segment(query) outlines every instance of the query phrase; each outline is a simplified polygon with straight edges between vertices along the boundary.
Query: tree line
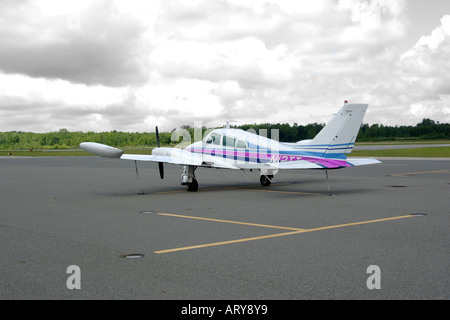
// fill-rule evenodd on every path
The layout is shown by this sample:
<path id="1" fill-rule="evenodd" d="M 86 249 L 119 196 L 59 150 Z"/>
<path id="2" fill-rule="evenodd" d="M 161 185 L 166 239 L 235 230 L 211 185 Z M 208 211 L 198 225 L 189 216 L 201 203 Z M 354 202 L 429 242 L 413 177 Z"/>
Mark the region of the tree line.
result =
<path id="1" fill-rule="evenodd" d="M 79 132 L 81 131 L 71 132 L 66 129 L 61 129 L 56 132 L 43 133 L 23 132 L 18 131 L 4 132 L 0 132 L 0 150 L 20 150 L 51 149 L 55 150 L 62 149 L 78 149 L 81 142 L 96 142 L 117 147 L 134 147 L 157 146 L 156 133 L 122 132 L 114 130 L 109 132 Z M 171 145 L 171 133 L 160 133 L 160 141 L 161 145 Z"/>
<path id="2" fill-rule="evenodd" d="M 446 123 L 440 123 L 431 119 L 425 118 L 421 122 L 414 126 L 388 126 L 377 124 L 370 125 L 365 123 L 360 128 L 357 139 L 358 142 L 372 142 L 392 140 L 407 140 L 450 139 L 450 124 Z M 267 129 L 267 137 L 271 138 L 271 129 L 278 129 L 279 141 L 288 142 L 295 142 L 307 139 L 311 139 L 315 137 L 326 124 L 311 123 L 305 126 L 294 123 L 293 126 L 286 124 L 258 124 L 238 126 L 238 128 L 245 130 L 252 128 L 259 132 L 260 129 Z"/>
<path id="3" fill-rule="evenodd" d="M 107 132 L 83 132 L 79 131 L 71 132 L 66 129 L 61 129 L 56 132 L 42 133 L 24 132 L 18 131 L 0 132 L 0 150 L 70 149 L 76 149 L 81 142 L 90 141 L 109 145 L 115 147 L 155 147 L 157 143 L 155 133 L 123 132 L 114 130 Z M 450 139 L 450 124 L 442 123 L 429 119 L 424 119 L 415 126 L 388 126 L 377 124 L 363 124 L 360 129 L 357 140 L 358 142 L 371 141 L 369 142 L 406 139 Z M 291 124 L 249 124 L 233 127 L 247 131 L 248 129 L 272 139 L 273 130 L 278 130 L 279 141 L 288 142 L 295 142 L 307 139 L 311 139 L 326 125 L 316 123 L 305 125 Z M 160 133 L 160 144 L 164 146 L 174 146 L 186 137 L 186 133 L 173 135 L 174 131 Z M 192 142 L 194 138 L 194 129 L 189 126 L 182 126 L 182 130 L 190 135 Z M 210 129 L 202 127 L 202 136 Z"/>

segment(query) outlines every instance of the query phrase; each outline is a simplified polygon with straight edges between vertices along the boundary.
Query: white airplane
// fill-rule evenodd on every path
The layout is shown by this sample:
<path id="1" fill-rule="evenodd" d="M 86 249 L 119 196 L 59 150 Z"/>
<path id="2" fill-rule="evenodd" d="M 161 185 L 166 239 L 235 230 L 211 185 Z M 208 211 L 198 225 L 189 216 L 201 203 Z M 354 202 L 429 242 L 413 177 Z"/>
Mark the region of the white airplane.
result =
<path id="1" fill-rule="evenodd" d="M 377 160 L 372 158 L 357 158 L 347 159 L 346 155 L 352 151 L 361 124 L 368 106 L 367 104 L 350 104 L 346 101 L 344 105 L 322 130 L 312 140 L 303 140 L 296 143 L 285 143 L 263 137 L 250 132 L 237 129 L 224 128 L 211 131 L 203 140 L 191 144 L 184 149 L 160 147 L 158 128 L 156 130 L 158 148 L 153 149 L 151 155 L 124 154 L 124 150 L 93 142 L 84 142 L 80 144 L 81 149 L 102 157 L 128 160 L 157 162 L 159 166 L 160 178 L 164 179 L 164 172 L 163 163 L 183 166 L 181 184 L 186 185 L 188 191 L 198 191 L 198 184 L 194 171 L 199 167 L 242 170 L 260 170 L 260 183 L 264 186 L 269 186 L 278 170 L 315 169 L 326 170 L 381 163 Z"/>

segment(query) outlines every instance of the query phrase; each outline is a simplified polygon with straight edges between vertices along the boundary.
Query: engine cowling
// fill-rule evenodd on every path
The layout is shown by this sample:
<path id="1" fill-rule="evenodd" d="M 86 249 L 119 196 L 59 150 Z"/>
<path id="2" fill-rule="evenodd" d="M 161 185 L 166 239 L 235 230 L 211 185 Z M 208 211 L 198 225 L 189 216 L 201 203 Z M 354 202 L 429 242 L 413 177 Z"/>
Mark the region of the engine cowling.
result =
<path id="1" fill-rule="evenodd" d="M 93 142 L 84 142 L 80 144 L 80 147 L 84 150 L 88 152 L 101 157 L 110 158 L 119 158 L 123 155 L 124 151 L 120 149 L 114 148 L 107 145 L 97 143 Z"/>

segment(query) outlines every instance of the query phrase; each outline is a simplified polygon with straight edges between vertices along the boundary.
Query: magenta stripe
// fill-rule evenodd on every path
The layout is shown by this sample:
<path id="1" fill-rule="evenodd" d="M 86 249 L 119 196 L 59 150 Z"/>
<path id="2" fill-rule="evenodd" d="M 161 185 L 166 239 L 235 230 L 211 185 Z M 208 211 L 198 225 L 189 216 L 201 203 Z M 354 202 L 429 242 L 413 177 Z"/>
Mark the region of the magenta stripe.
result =
<path id="1" fill-rule="evenodd" d="M 242 151 L 235 151 L 216 149 L 218 150 L 214 150 L 214 155 L 219 156 L 225 155 L 227 157 L 232 158 L 236 157 L 241 158 L 252 158 L 253 161 L 257 159 L 276 162 L 286 162 L 303 160 L 312 163 L 316 163 L 323 166 L 328 168 L 349 167 L 350 165 L 344 160 L 339 160 L 311 157 L 298 155 L 276 154 L 258 153 Z M 213 150 L 207 152 L 203 149 L 185 149 L 188 151 L 199 154 L 206 154 L 211 155 Z"/>

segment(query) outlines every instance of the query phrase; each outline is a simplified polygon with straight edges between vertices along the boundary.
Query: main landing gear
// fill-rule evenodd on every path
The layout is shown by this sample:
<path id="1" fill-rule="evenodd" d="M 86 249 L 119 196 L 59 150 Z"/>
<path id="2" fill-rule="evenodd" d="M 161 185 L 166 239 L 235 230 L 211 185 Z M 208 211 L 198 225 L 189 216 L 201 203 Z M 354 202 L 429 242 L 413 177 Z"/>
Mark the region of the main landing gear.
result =
<path id="1" fill-rule="evenodd" d="M 186 187 L 187 191 L 192 192 L 196 192 L 198 189 L 198 183 L 195 176 L 195 171 L 197 168 L 197 166 L 184 166 L 183 168 L 183 172 L 181 176 L 181 185 L 186 185 Z M 270 186 L 273 180 L 274 175 L 272 174 L 261 174 L 260 177 L 260 182 L 262 186 Z"/>
<path id="2" fill-rule="evenodd" d="M 262 174 L 260 177 L 260 182 L 262 186 L 270 186 L 271 183 L 273 178 L 273 175 L 266 175 Z"/>

